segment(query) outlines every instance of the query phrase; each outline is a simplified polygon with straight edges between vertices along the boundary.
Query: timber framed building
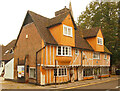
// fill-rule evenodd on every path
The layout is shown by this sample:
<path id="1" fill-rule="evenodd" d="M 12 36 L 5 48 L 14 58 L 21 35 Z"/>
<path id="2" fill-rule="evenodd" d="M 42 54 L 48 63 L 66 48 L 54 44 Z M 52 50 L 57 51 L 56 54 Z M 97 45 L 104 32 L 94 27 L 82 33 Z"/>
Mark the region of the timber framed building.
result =
<path id="1" fill-rule="evenodd" d="M 101 77 L 105 77 L 109 76 L 110 56 L 111 52 L 104 46 L 104 39 L 100 28 L 94 28 L 82 31 L 77 29 L 75 22 L 71 13 L 70 9 L 65 8 L 56 12 L 55 13 L 55 17 L 50 19 L 42 16 L 31 11 L 28 11 L 27 13 L 16 42 L 14 52 L 14 80 L 16 80 L 19 82 L 24 82 L 35 83 L 41 85 L 54 84 L 55 82 L 55 78 L 56 76 L 56 81 L 57 83 L 61 83 L 78 80 L 89 79 Z"/>

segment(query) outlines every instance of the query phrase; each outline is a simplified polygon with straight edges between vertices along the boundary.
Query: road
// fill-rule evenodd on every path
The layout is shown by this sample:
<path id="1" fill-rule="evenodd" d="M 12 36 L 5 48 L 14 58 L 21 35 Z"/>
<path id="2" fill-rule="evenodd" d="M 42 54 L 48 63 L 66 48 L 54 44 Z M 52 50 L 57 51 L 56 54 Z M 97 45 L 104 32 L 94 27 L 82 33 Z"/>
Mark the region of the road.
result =
<path id="1" fill-rule="evenodd" d="M 118 87 L 118 80 L 113 80 L 115 81 L 112 81 L 101 83 L 90 85 L 89 86 L 74 88 L 77 89 L 117 89 Z"/>
<path id="2" fill-rule="evenodd" d="M 10 81 L 2 81 L 0 84 L 2 85 L 2 89 L 28 89 L 30 90 L 28 91 L 32 91 L 29 89 L 35 89 L 33 90 L 36 91 L 39 89 L 41 89 L 41 91 L 44 89 L 44 90 L 46 89 L 48 91 L 48 90 L 50 91 L 54 91 L 52 90 L 58 91 L 58 89 L 61 90 L 68 91 L 66 90 L 70 91 L 68 90 L 74 91 L 72 90 L 83 91 L 89 91 L 87 90 L 92 91 L 118 91 L 117 89 L 119 88 L 120 90 L 120 78 L 118 82 L 118 77 L 112 77 L 108 78 L 105 78 L 101 80 L 92 80 L 78 81 L 73 83 L 61 84 L 57 85 L 56 89 L 54 85 L 42 86 L 37 86 L 33 84 L 21 83 L 14 82 Z M 113 90 L 107 90 L 109 89 L 115 89 Z M 24 91 L 22 90 L 17 90 L 20 91 Z M 8 90 L 6 90 L 8 91 L 10 91 Z M 103 90 L 100 90 L 101 89 Z M 13 90 L 10 90 L 11 91 Z"/>

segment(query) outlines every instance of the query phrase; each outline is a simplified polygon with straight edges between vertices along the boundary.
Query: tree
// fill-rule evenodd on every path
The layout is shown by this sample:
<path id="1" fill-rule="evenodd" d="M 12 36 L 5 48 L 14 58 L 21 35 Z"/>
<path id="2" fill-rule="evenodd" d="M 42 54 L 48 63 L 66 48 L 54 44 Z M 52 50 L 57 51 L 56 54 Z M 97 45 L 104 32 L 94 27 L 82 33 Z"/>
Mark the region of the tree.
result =
<path id="1" fill-rule="evenodd" d="M 77 25 L 80 26 L 80 29 L 88 29 L 92 27 L 101 27 L 103 34 L 103 35 L 105 39 L 105 45 L 112 53 L 112 64 L 114 64 L 120 61 L 119 56 L 120 58 L 120 50 L 119 46 L 120 46 L 119 44 L 120 40 L 120 31 L 119 33 L 120 28 L 118 22 L 118 12 L 120 9 L 120 5 L 118 5 L 118 2 L 91 2 L 86 8 L 86 10 L 82 12 L 80 16 L 79 16 L 77 21 Z"/>

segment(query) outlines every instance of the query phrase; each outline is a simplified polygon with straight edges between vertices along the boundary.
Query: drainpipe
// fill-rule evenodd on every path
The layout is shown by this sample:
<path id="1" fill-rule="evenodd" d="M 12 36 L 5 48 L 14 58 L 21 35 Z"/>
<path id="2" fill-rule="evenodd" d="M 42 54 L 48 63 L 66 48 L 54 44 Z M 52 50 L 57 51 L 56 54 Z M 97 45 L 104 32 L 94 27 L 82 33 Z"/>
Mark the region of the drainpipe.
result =
<path id="1" fill-rule="evenodd" d="M 41 50 L 45 48 L 45 45 L 43 48 L 39 49 L 36 53 L 36 86 L 38 84 L 37 77 L 37 55 Z M 41 65 L 41 60 L 40 62 L 40 67 Z"/>
<path id="2" fill-rule="evenodd" d="M 81 50 L 81 71 L 82 69 L 82 56 L 83 50 Z M 82 70 L 82 75 L 81 74 L 82 78 L 81 76 L 82 80 L 83 80 L 82 76 L 83 77 L 83 72 Z"/>
<path id="3" fill-rule="evenodd" d="M 82 66 L 82 54 L 83 50 L 81 50 L 81 68 Z"/>

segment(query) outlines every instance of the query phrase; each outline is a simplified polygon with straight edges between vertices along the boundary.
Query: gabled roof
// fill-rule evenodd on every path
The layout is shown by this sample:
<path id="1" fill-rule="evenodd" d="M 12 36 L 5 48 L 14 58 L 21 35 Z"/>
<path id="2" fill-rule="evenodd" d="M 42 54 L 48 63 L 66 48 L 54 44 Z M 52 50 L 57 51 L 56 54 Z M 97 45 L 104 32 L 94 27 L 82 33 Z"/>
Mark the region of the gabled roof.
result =
<path id="1" fill-rule="evenodd" d="M 61 24 L 64 19 L 66 18 L 69 13 L 70 12 L 66 12 L 64 13 L 63 13 L 53 18 L 49 19 L 48 23 L 47 23 L 46 27 L 48 27 L 48 28 L 58 24 Z"/>
<path id="2" fill-rule="evenodd" d="M 98 32 L 100 28 L 98 27 L 96 27 L 94 28 L 82 30 L 83 34 L 84 39 L 85 38 L 89 38 L 96 37 Z"/>
<path id="3" fill-rule="evenodd" d="M 14 56 L 14 55 L 15 54 L 10 52 L 14 50 L 12 49 L 14 49 L 16 40 L 12 40 L 10 43 L 5 46 L 1 46 L 2 52 L 2 58 L 1 56 L 0 60 L 7 61 L 11 60 Z"/>
<path id="4" fill-rule="evenodd" d="M 87 39 L 86 41 L 83 37 L 82 39 L 81 32 L 80 30 L 76 30 L 75 33 L 75 47 L 83 49 L 92 50 L 93 52 L 93 49 L 87 41 Z"/>
<path id="5" fill-rule="evenodd" d="M 28 12 L 30 15 L 33 21 L 33 22 L 35 25 L 38 31 L 38 32 L 43 40 L 44 40 L 45 43 L 53 44 L 57 44 L 56 40 L 54 38 L 48 29 L 47 27 L 46 29 L 46 23 L 48 23 L 49 19 L 40 15 L 37 14 L 31 11 L 28 11 Z"/>
<path id="6" fill-rule="evenodd" d="M 33 22 L 35 25 L 37 29 L 39 34 L 40 34 L 41 38 L 43 39 L 46 44 L 52 44 L 57 45 L 58 44 L 50 32 L 48 28 L 55 26 L 53 25 L 61 24 L 63 20 L 67 17 L 68 14 L 70 14 L 75 28 L 76 28 L 76 25 L 72 16 L 70 12 L 66 12 L 59 15 L 55 17 L 50 19 L 42 16 L 31 11 L 28 11 L 24 20 L 23 24 L 21 28 L 18 36 L 17 39 L 17 41 L 19 37 L 23 27 L 24 26 L 29 23 Z M 15 47 L 17 42 L 16 40 Z"/>

